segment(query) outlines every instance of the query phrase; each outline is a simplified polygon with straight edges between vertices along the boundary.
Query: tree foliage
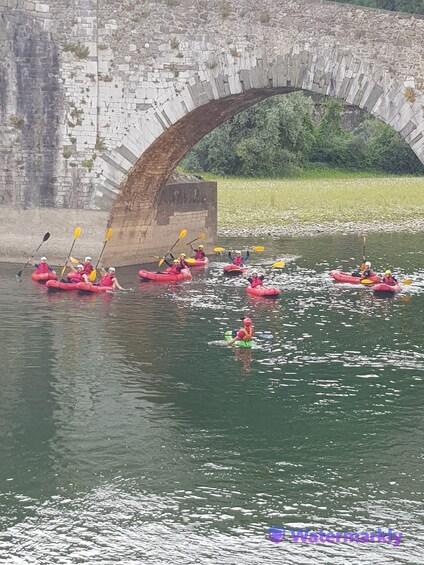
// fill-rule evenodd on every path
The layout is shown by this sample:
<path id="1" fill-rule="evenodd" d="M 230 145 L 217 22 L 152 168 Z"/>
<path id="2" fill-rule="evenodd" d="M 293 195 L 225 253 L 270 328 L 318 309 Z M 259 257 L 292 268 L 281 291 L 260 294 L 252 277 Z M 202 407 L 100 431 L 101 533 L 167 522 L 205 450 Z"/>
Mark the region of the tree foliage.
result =
<path id="1" fill-rule="evenodd" d="M 298 92 L 293 94 L 275 96 L 240 113 L 208 134 L 191 150 L 181 164 L 185 169 L 196 173 L 207 172 L 216 174 L 234 176 L 281 177 L 299 172 L 309 164 L 322 164 L 329 167 L 339 167 L 352 170 L 374 170 L 391 173 L 406 174 L 424 174 L 424 166 L 401 137 L 390 127 L 369 115 L 351 132 L 347 131 L 342 124 L 343 105 L 340 101 L 329 98 L 324 101 L 324 110 L 320 120 L 315 126 L 312 119 L 313 107 L 312 99 L 304 93 Z"/>

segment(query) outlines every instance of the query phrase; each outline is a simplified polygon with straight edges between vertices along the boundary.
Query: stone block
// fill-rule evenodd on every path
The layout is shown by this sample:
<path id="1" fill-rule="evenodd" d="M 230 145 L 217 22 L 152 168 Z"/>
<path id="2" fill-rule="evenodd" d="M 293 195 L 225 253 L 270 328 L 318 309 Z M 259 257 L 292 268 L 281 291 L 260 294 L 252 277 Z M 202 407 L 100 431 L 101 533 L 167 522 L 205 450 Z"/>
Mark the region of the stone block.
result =
<path id="1" fill-rule="evenodd" d="M 50 8 L 48 4 L 38 3 L 36 3 L 35 6 L 35 11 L 40 12 L 46 13 L 50 11 Z"/>

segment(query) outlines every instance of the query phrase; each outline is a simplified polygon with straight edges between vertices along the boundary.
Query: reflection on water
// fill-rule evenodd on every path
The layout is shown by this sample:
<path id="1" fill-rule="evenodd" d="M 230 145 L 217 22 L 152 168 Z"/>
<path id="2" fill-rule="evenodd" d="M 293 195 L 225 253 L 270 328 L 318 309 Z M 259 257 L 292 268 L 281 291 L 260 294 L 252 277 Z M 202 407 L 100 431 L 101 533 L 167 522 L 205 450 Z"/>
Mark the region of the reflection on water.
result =
<path id="1" fill-rule="evenodd" d="M 13 266 L 1 265 L 2 293 L 0 431 L 1 442 L 0 491 L 0 563 L 276 563 L 298 564 L 313 563 L 421 563 L 424 538 L 423 517 L 423 334 L 424 278 L 422 236 L 382 235 L 368 238 L 369 255 L 378 271 L 388 267 L 415 282 L 400 294 L 384 300 L 373 297 L 372 289 L 332 283 L 326 272 L 339 265 L 347 271 L 361 261 L 361 243 L 351 236 L 296 240 L 261 240 L 267 251 L 251 260 L 268 268 L 268 281 L 282 289 L 281 299 L 270 300 L 246 296 L 244 280 L 222 277 L 223 258 L 216 259 L 206 272 L 196 272 L 191 283 L 179 285 L 134 284 L 136 269 L 123 269 L 119 280 L 137 288 L 133 293 L 114 295 L 47 294 L 45 288 L 27 279 L 17 285 Z M 405 532 L 398 549 L 386 544 L 296 544 L 288 541 L 275 545 L 265 538 L 269 526 L 301 527 L 329 531 L 371 531 L 378 527 Z M 272 339 L 259 339 L 252 351 L 222 346 L 224 331 L 237 327 L 246 313 L 253 317 L 257 331 L 271 331 Z M 286 269 L 271 271 L 270 265 L 281 258 L 287 262 Z"/>

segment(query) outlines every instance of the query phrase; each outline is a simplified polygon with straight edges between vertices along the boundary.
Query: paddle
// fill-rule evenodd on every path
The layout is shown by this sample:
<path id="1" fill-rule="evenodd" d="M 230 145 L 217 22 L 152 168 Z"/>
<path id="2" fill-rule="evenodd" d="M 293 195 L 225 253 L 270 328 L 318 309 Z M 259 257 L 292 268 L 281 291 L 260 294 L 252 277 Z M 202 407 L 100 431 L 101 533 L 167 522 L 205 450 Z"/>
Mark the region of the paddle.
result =
<path id="1" fill-rule="evenodd" d="M 164 263 L 165 259 L 170 253 L 178 243 L 180 240 L 181 239 L 185 237 L 187 233 L 187 229 L 183 229 L 180 233 L 178 238 L 174 244 L 170 249 L 165 255 L 165 256 L 161 258 L 158 265 L 159 265 L 160 268 L 163 263 Z"/>
<path id="2" fill-rule="evenodd" d="M 365 256 L 366 244 L 366 237 L 364 234 L 363 239 L 363 262 L 360 267 L 360 270 L 364 271 L 366 268 L 365 262 L 366 254 Z"/>
<path id="3" fill-rule="evenodd" d="M 37 252 L 44 242 L 48 240 L 50 237 L 50 233 L 48 232 L 46 232 L 41 243 L 40 244 L 36 249 L 33 254 L 23 267 L 16 275 L 17 280 L 20 282 L 21 276 L 24 270 L 30 262 L 34 257 Z"/>
<path id="4" fill-rule="evenodd" d="M 277 262 L 272 265 L 271 264 L 271 268 L 284 268 L 286 264 L 284 261 L 281 261 Z"/>
<path id="5" fill-rule="evenodd" d="M 104 251 L 107 243 L 112 235 L 112 230 L 110 227 L 105 234 L 105 239 L 102 250 L 100 254 L 97 262 L 95 267 L 91 272 L 89 276 L 89 280 L 90 282 L 94 282 L 96 278 L 97 274 L 97 268 Z"/>
<path id="6" fill-rule="evenodd" d="M 61 272 L 61 276 L 63 277 L 64 273 L 65 273 L 68 261 L 71 255 L 72 250 L 76 241 L 80 235 L 81 231 L 81 229 L 80 227 L 76 227 L 74 231 L 74 239 L 72 244 L 64 266 Z"/>
<path id="7" fill-rule="evenodd" d="M 365 285 L 375 284 L 374 281 L 373 281 L 369 279 L 362 279 L 360 282 Z"/>
<path id="8" fill-rule="evenodd" d="M 406 285 L 411 285 L 413 283 L 412 279 L 406 279 L 400 282 L 403 284 Z"/>
<path id="9" fill-rule="evenodd" d="M 203 234 L 201 234 L 196 238 L 187 243 L 186 245 L 190 245 L 194 242 L 198 240 L 204 239 L 205 238 L 205 234 L 201 233 Z"/>

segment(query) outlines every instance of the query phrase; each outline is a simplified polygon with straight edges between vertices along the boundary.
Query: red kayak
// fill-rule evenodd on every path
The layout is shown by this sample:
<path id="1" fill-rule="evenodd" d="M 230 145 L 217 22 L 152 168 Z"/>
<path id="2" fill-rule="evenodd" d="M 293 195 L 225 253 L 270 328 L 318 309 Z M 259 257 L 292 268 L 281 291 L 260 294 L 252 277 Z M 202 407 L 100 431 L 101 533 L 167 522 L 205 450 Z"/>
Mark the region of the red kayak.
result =
<path id="1" fill-rule="evenodd" d="M 148 270 L 141 269 L 138 273 L 139 277 L 144 281 L 165 282 L 179 282 L 188 281 L 192 279 L 191 273 L 189 269 L 182 269 L 179 274 L 170 274 L 166 271 L 161 273 L 146 271 Z"/>
<path id="2" fill-rule="evenodd" d="M 77 290 L 77 284 L 71 283 L 66 283 L 61 281 L 55 280 L 49 280 L 46 282 L 46 286 L 49 292 L 57 292 L 68 291 Z"/>
<path id="3" fill-rule="evenodd" d="M 201 268 L 207 266 L 209 262 L 209 260 L 206 256 L 203 260 L 197 260 L 193 258 L 190 258 L 186 259 L 187 263 L 189 264 L 191 268 Z"/>
<path id="4" fill-rule="evenodd" d="M 329 273 L 337 282 L 340 282 L 354 284 L 361 284 L 361 280 L 364 280 L 364 277 L 356 277 L 348 273 L 336 270 L 334 270 Z M 375 274 L 368 278 L 374 283 L 379 283 L 383 280 Z"/>
<path id="5" fill-rule="evenodd" d="M 93 284 L 93 283 L 80 282 L 75 284 L 76 287 L 78 291 L 83 292 L 87 292 L 100 293 L 113 290 L 111 286 L 102 286 Z"/>
<path id="6" fill-rule="evenodd" d="M 31 275 L 32 280 L 39 283 L 44 283 L 51 280 L 57 280 L 57 275 L 50 272 L 46 273 L 39 273 L 33 272 Z"/>
<path id="7" fill-rule="evenodd" d="M 373 286 L 373 292 L 377 293 L 379 292 L 392 293 L 399 292 L 401 289 L 401 285 L 398 283 L 394 285 L 389 285 L 384 283 L 380 283 Z"/>
<path id="8" fill-rule="evenodd" d="M 246 293 L 251 296 L 258 296 L 268 298 L 277 298 L 281 293 L 280 289 L 273 287 L 268 287 L 261 285 L 259 285 L 253 288 L 250 285 L 246 287 Z"/>
<path id="9" fill-rule="evenodd" d="M 235 276 L 240 275 L 247 271 L 249 269 L 246 267 L 240 267 L 233 264 L 229 264 L 224 266 L 224 274 L 228 276 Z"/>

